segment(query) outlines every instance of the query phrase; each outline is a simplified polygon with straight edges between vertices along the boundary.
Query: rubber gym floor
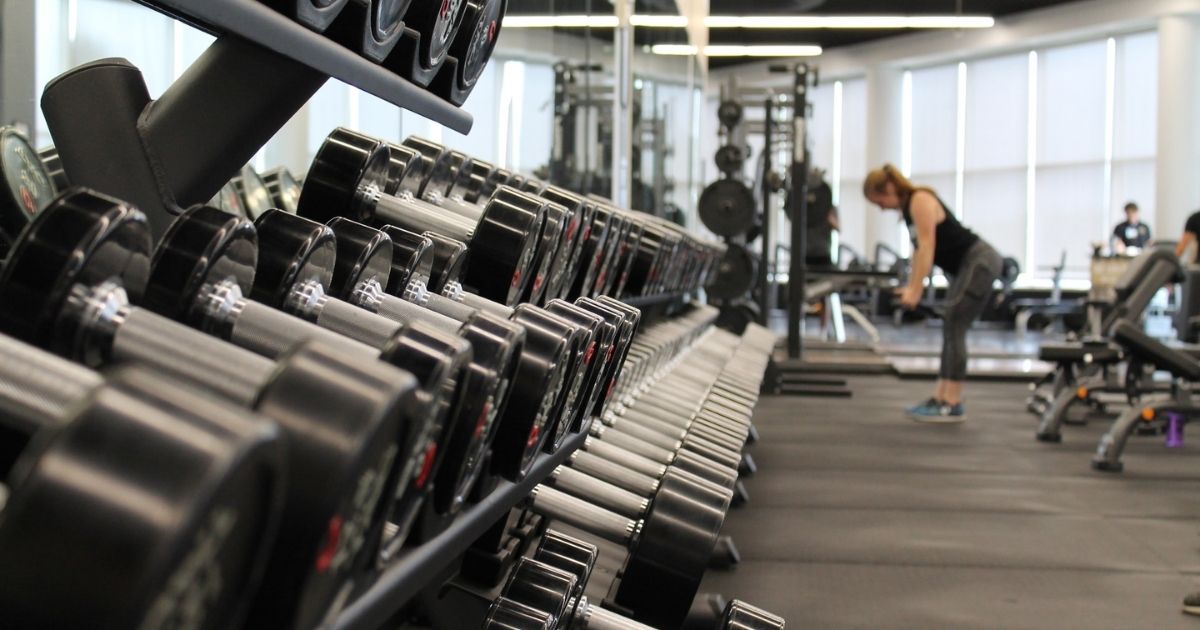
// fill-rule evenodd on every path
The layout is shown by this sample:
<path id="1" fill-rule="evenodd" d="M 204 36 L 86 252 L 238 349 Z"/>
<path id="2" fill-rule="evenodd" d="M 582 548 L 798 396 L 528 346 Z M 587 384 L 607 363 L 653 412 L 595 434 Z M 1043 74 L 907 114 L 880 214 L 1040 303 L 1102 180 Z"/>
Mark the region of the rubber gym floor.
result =
<path id="1" fill-rule="evenodd" d="M 1024 410 L 1025 384 L 982 382 L 968 384 L 968 422 L 959 426 L 925 426 L 904 419 L 901 409 L 928 395 L 929 381 L 872 376 L 851 378 L 852 399 L 763 396 L 753 417 L 762 439 L 751 448 L 759 473 L 746 481 L 752 501 L 729 515 L 724 532 L 735 537 L 743 562 L 729 573 L 709 572 L 702 590 L 742 598 L 785 616 L 793 628 L 1199 628 L 1200 620 L 1180 613 L 1182 596 L 1200 586 L 1200 427 L 1183 449 L 1165 450 L 1161 437 L 1133 437 L 1126 453 L 1124 474 L 1092 472 L 1089 459 L 1108 421 L 1066 427 L 1062 445 L 1040 444 L 1033 437 L 1036 419 Z"/>

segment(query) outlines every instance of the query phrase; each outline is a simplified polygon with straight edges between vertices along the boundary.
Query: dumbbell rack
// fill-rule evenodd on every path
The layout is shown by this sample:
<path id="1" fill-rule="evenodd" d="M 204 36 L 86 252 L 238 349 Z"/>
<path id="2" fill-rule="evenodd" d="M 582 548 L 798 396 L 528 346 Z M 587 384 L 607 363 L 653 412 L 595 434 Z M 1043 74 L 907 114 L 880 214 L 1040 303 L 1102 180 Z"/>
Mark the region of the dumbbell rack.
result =
<path id="1" fill-rule="evenodd" d="M 257 0 L 134 0 L 137 2 L 215 35 L 232 33 L 287 56 L 327 75 L 359 88 L 400 107 L 421 115 L 466 135 L 472 125 L 472 116 L 397 75 L 272 10 Z"/>
<path id="2" fill-rule="evenodd" d="M 433 539 L 407 551 L 381 574 L 373 586 L 341 612 L 333 627 L 340 629 L 371 628 L 381 627 L 392 615 L 435 578 L 446 567 L 458 559 L 462 552 L 500 518 L 522 500 L 557 467 L 582 445 L 588 435 L 578 434 L 569 438 L 559 450 L 552 454 L 541 454 L 524 480 L 519 483 L 504 481 L 489 495 L 460 514 L 450 527 Z"/>

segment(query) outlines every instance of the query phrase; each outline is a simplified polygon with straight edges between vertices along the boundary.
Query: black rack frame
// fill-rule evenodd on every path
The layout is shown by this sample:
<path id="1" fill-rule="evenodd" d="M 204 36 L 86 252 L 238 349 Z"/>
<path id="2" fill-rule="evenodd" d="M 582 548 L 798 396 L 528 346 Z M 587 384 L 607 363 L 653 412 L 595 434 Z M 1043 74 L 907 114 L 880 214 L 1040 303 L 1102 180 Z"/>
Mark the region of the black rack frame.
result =
<path id="1" fill-rule="evenodd" d="M 504 481 L 489 495 L 460 514 L 446 530 L 429 541 L 405 551 L 381 574 L 373 585 L 339 614 L 333 626 L 340 630 L 371 629 L 381 627 L 393 615 L 463 553 L 465 549 L 507 512 L 518 505 L 538 485 L 582 445 L 588 436 L 585 432 L 569 436 L 561 448 L 551 454 L 541 454 L 530 472 L 520 484 Z"/>

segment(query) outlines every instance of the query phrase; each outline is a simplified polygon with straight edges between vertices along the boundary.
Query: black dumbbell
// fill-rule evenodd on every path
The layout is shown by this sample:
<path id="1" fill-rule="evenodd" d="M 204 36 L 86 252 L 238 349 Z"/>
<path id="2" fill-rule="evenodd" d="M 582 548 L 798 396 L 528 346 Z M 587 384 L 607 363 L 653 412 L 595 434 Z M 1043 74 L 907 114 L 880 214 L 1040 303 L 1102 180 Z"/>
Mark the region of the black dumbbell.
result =
<path id="1" fill-rule="evenodd" d="M 158 249 L 145 298 L 146 306 L 164 315 L 179 320 L 268 357 L 284 357 L 291 347 L 311 339 L 387 361 L 410 371 L 418 378 L 412 441 L 398 497 L 388 516 L 389 525 L 385 553 L 404 542 L 431 487 L 428 481 L 439 472 L 444 457 L 438 457 L 450 426 L 448 419 L 471 400 L 464 376 L 473 355 L 467 342 L 428 326 L 412 325 L 397 330 L 379 350 L 241 296 L 250 293 L 255 274 L 257 236 L 252 224 L 210 208 L 198 207 L 186 212 L 170 227 Z"/>
<path id="2" fill-rule="evenodd" d="M 420 199 L 430 204 L 472 220 L 477 220 L 485 206 L 446 195 L 447 183 L 456 178 L 458 170 L 468 168 L 472 160 L 463 154 L 419 138 L 409 137 L 403 145 L 387 144 L 393 156 L 393 167 L 386 190 L 389 194 Z M 569 270 L 569 254 L 577 241 L 580 216 L 584 209 L 570 204 L 570 200 L 563 198 L 550 199 L 534 195 L 525 195 L 531 199 L 538 199 L 544 207 L 544 220 L 538 240 L 538 247 L 529 266 L 537 272 L 521 297 L 522 302 L 541 304 Z M 487 199 L 493 199 L 499 194 L 517 189 L 501 188 Z"/>
<path id="3" fill-rule="evenodd" d="M 722 616 L 721 626 L 722 630 L 783 630 L 786 624 L 782 617 L 736 599 L 730 601 L 727 605 Z"/>
<path id="4" fill-rule="evenodd" d="M 50 180 L 56 190 L 64 190 L 70 186 L 56 146 L 50 145 L 37 150 L 39 158 L 43 165 Z"/>
<path id="5" fill-rule="evenodd" d="M 571 287 L 578 268 L 582 242 L 586 240 L 591 229 L 594 206 L 582 197 L 567 190 L 542 184 L 536 186 L 510 187 L 541 198 L 551 203 L 546 210 L 546 224 L 543 228 L 535 268 L 550 270 L 541 286 L 531 286 L 522 301 L 542 303 L 549 299 L 565 297 Z M 459 213 L 474 213 L 473 204 L 462 197 L 451 194 L 457 182 L 474 170 L 474 159 L 422 138 L 411 136 L 401 145 L 390 145 L 394 155 L 402 155 L 406 150 L 416 153 L 405 158 L 406 168 L 394 169 L 388 191 L 395 194 L 407 193 Z M 495 195 L 494 191 L 483 200 Z"/>
<path id="6" fill-rule="evenodd" d="M 5 585 L 0 594 L 7 626 L 20 627 L 164 627 L 225 628 L 239 625 L 267 562 L 280 520 L 286 473 L 283 443 L 274 424 L 143 369 L 128 367 L 101 378 L 97 373 L 5 336 L 0 338 L 0 432 L 4 437 L 0 463 L 3 515 L 0 524 L 0 577 Z"/>
<path id="7" fill-rule="evenodd" d="M 463 105 L 491 59 L 507 7 L 507 0 L 468 0 L 464 12 L 463 23 L 449 50 L 449 56 L 430 87 L 431 91 L 458 107 Z"/>
<path id="8" fill-rule="evenodd" d="M 262 174 L 262 180 L 266 186 L 275 207 L 296 215 L 301 190 L 301 186 L 289 169 L 283 166 L 279 166 Z"/>
<path id="9" fill-rule="evenodd" d="M 0 256 L 1 259 L 36 214 L 50 203 L 57 193 L 55 185 L 39 156 L 22 133 L 13 127 L 0 127 L 0 169 L 3 175 L 0 179 Z"/>
<path id="10" fill-rule="evenodd" d="M 443 296 L 429 292 L 423 283 L 424 271 L 430 264 L 428 239 L 400 228 L 390 227 L 384 231 L 393 238 L 393 263 L 388 292 L 452 318 L 461 319 L 479 310 L 506 319 L 514 317 L 513 309 L 471 294 L 464 294 L 460 288 L 448 289 Z M 612 349 L 616 341 L 615 328 L 600 318 L 561 300 L 553 300 L 545 307 L 549 312 L 585 329 L 585 338 L 592 342 L 580 345 L 581 353 L 567 378 L 566 400 L 563 408 L 568 410 L 566 422 L 560 429 L 578 432 L 586 431 L 585 421 L 590 419 L 591 412 L 601 391 L 601 379 L 613 358 Z"/>
<path id="11" fill-rule="evenodd" d="M 463 277 L 464 282 L 485 296 L 508 305 L 516 304 L 532 279 L 530 272 L 544 215 L 544 204 L 519 193 L 499 195 L 491 200 L 478 221 L 472 221 L 415 199 L 402 199 L 385 193 L 388 174 L 392 167 L 388 145 L 341 128 L 334 131 L 322 144 L 305 179 L 298 214 L 320 222 L 342 216 L 379 227 L 393 225 L 417 232 L 434 232 L 469 244 L 472 260 Z"/>
<path id="12" fill-rule="evenodd" d="M 249 215 L 245 207 L 240 194 L 232 182 L 227 182 L 209 201 L 207 205 L 238 217 L 249 219 Z"/>
<path id="13" fill-rule="evenodd" d="M 384 62 L 386 68 L 422 87 L 429 87 L 446 60 L 452 44 L 455 40 L 465 18 L 466 0 L 443 0 L 439 2 L 413 2 L 404 14 L 404 27 L 400 40 Z"/>
<path id="14" fill-rule="evenodd" d="M 629 548 L 629 552 L 621 571 L 621 582 L 614 595 L 614 602 L 632 611 L 634 619 L 658 627 L 678 627 L 686 616 L 706 570 L 732 496 L 728 491 L 712 502 L 701 501 L 701 497 L 717 497 L 711 486 L 684 475 L 669 475 L 664 477 L 645 517 L 635 521 L 541 484 L 530 493 L 529 509 L 537 514 L 558 520 Z"/>
<path id="15" fill-rule="evenodd" d="M 140 294 L 150 273 L 150 233 L 144 215 L 119 201 L 76 188 L 56 199 L 25 231 L 0 277 L 0 327 L 9 334 L 90 365 L 129 362 L 147 365 L 250 408 L 279 423 L 286 433 L 292 464 L 283 526 L 265 579 L 274 586 L 257 599 L 250 618 L 279 627 L 313 624 L 372 556 L 396 486 L 421 450 L 421 422 L 411 416 L 415 381 L 410 375 L 356 353 L 316 344 L 295 350 L 276 364 L 142 309 L 129 306 L 125 292 Z"/>

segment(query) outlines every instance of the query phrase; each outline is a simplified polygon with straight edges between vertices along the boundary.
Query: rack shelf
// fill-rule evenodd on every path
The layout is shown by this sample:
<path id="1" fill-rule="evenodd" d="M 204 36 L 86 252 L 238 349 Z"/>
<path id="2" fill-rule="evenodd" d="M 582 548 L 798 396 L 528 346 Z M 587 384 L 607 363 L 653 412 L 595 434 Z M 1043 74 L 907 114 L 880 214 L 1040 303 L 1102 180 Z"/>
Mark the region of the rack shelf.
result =
<path id="1" fill-rule="evenodd" d="M 577 434 L 569 437 L 561 448 L 553 454 L 541 454 L 529 474 L 519 485 L 501 480 L 500 486 L 480 502 L 467 508 L 444 532 L 423 544 L 408 550 L 381 574 L 373 586 L 341 612 L 333 626 L 340 630 L 378 628 L 401 607 L 429 583 L 430 579 L 452 562 L 506 512 L 518 504 L 558 466 L 583 444 L 587 434 Z"/>
<path id="2" fill-rule="evenodd" d="M 416 113 L 464 134 L 469 132 L 474 121 L 471 115 L 397 75 L 317 33 L 309 30 L 256 0 L 134 0 L 142 4 L 216 35 L 232 33 L 293 59 L 327 75 L 364 90 L 395 105 Z"/>

